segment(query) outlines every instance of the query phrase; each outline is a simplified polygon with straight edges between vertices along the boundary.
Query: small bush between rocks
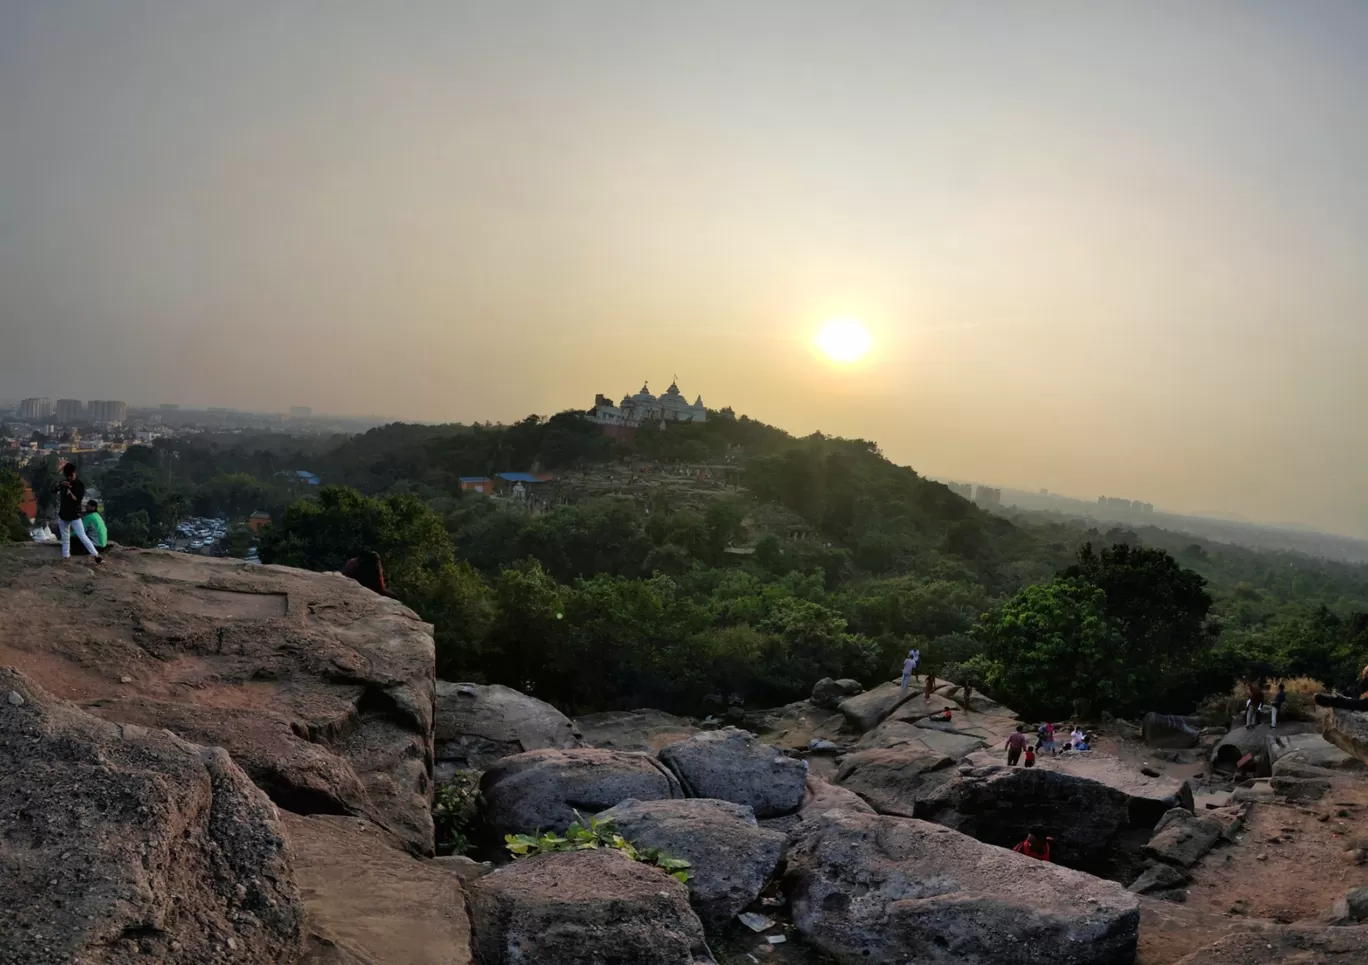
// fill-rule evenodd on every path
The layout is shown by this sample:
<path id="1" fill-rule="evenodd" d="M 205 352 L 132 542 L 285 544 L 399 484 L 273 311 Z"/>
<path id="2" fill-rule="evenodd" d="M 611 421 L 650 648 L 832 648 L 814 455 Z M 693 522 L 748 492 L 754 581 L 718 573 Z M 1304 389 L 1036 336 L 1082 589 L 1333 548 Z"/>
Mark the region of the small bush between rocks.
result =
<path id="1" fill-rule="evenodd" d="M 464 855 L 473 848 L 469 834 L 476 821 L 480 798 L 479 785 L 480 773 L 475 771 L 458 771 L 453 780 L 438 787 L 434 794 L 433 816 L 435 827 L 437 853 L 444 855 Z"/>
<path id="2" fill-rule="evenodd" d="M 658 867 L 681 882 L 688 882 L 692 876 L 690 861 L 672 857 L 657 848 L 639 848 L 614 831 L 611 820 L 601 821 L 594 816 L 586 820 L 576 811 L 577 820 L 571 824 L 564 835 L 549 833 L 505 835 L 505 846 L 517 859 L 544 853 L 610 848 L 620 852 L 633 860 Z"/>

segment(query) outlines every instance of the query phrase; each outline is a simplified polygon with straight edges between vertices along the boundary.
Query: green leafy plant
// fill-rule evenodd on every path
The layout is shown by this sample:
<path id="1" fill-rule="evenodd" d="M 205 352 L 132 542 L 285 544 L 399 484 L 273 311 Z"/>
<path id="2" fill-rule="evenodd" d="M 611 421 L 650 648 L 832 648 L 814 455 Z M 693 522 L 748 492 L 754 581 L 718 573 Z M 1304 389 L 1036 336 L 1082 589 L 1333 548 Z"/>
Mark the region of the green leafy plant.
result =
<path id="1" fill-rule="evenodd" d="M 458 771 L 453 779 L 437 788 L 434 795 L 433 817 L 436 828 L 437 849 L 440 854 L 463 855 L 471 849 L 472 843 L 469 836 L 476 820 L 481 797 L 479 790 L 479 771 Z"/>
<path id="2" fill-rule="evenodd" d="M 530 834 L 505 835 L 505 847 L 518 859 L 538 854 L 596 849 L 601 847 L 616 850 L 633 860 L 660 868 L 681 882 L 688 882 L 692 876 L 690 862 L 670 856 L 659 849 L 637 847 L 615 831 L 611 820 L 601 820 L 596 817 L 585 819 L 576 811 L 576 819 L 562 836 L 553 832 Z"/>

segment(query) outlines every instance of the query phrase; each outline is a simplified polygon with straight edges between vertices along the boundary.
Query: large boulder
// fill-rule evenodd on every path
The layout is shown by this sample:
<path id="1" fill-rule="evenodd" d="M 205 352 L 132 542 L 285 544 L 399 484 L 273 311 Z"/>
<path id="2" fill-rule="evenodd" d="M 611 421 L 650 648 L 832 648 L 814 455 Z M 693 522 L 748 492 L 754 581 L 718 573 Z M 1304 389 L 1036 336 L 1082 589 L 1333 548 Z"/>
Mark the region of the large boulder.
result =
<path id="1" fill-rule="evenodd" d="M 1110 757 L 1083 755 L 1041 758 L 1035 768 L 988 765 L 929 789 L 919 797 L 913 814 L 961 831 L 991 844 L 1010 848 L 1023 839 L 1033 826 L 1044 825 L 1055 840 L 1055 860 L 1071 867 L 1090 869 L 1102 867 L 1113 859 L 1118 842 L 1133 829 L 1152 830 L 1167 811 L 1177 807 L 1193 810 L 1193 795 L 1188 783 L 1166 778 L 1150 778 Z"/>
<path id="2" fill-rule="evenodd" d="M 1142 721 L 1142 736 L 1144 743 L 1150 747 L 1168 749 L 1184 749 L 1196 747 L 1200 740 L 1200 731 L 1186 717 L 1148 712 Z"/>
<path id="3" fill-rule="evenodd" d="M 777 867 L 787 839 L 783 833 L 759 827 L 750 808 L 725 801 L 697 798 L 684 800 L 642 801 L 628 800 L 599 815 L 600 820 L 611 820 L 615 829 L 635 846 L 661 849 L 670 856 L 691 862 L 693 875 L 687 883 L 693 908 L 705 923 L 724 924 L 757 898 Z"/>
<path id="4" fill-rule="evenodd" d="M 803 821 L 814 818 L 831 810 L 848 810 L 860 813 L 875 813 L 874 809 L 853 791 L 828 782 L 819 776 L 809 773 L 803 802 L 798 811 L 789 815 L 759 820 L 760 826 L 787 833 Z"/>
<path id="5" fill-rule="evenodd" d="M 983 844 L 946 828 L 915 820 L 832 811 L 795 829 L 787 856 L 785 879 L 796 928 L 805 939 L 841 962 L 881 965 L 1105 965 L 1134 960 L 1139 922 L 1139 900 L 1119 885 Z"/>
<path id="6" fill-rule="evenodd" d="M 866 749 L 844 757 L 834 783 L 866 800 L 878 813 L 909 817 L 915 816 L 917 802 L 943 783 L 955 779 L 954 758 L 917 748 Z"/>
<path id="7" fill-rule="evenodd" d="M 700 921 L 690 908 L 687 887 L 658 869 L 631 860 L 610 849 L 544 854 L 518 861 L 468 884 L 467 891 L 477 957 L 481 965 L 604 965 L 609 962 L 636 965 L 709 965 L 713 962 Z"/>
<path id="8" fill-rule="evenodd" d="M 640 709 L 631 711 L 607 712 L 577 717 L 574 722 L 588 746 L 613 750 L 653 753 L 666 745 L 689 738 L 701 730 L 697 722 L 690 718 L 677 716 L 653 709 Z"/>
<path id="9" fill-rule="evenodd" d="M 830 709 L 836 709 L 842 701 L 859 694 L 864 691 L 863 685 L 857 680 L 848 678 L 834 679 L 827 677 L 820 680 L 815 684 L 811 694 L 811 702 L 819 707 Z"/>
<path id="10" fill-rule="evenodd" d="M 438 782 L 449 780 L 459 770 L 485 770 L 499 759 L 527 751 L 543 749 L 565 749 L 586 746 L 575 724 L 549 704 L 506 686 L 437 681 L 434 723 L 435 777 Z"/>
<path id="11" fill-rule="evenodd" d="M 1268 740 L 1268 758 L 1272 763 L 1273 777 L 1328 781 L 1363 771 L 1363 761 L 1331 743 L 1319 734 L 1282 734 L 1275 730 Z"/>
<path id="12" fill-rule="evenodd" d="M 1246 753 L 1253 756 L 1253 771 L 1256 776 L 1266 777 L 1271 775 L 1270 743 L 1276 738 L 1285 738 L 1314 731 L 1316 725 L 1304 722 L 1285 722 L 1274 730 L 1268 723 L 1261 723 L 1252 728 L 1244 727 L 1243 718 L 1237 718 L 1230 729 L 1211 750 L 1210 763 L 1214 770 L 1232 772 Z"/>
<path id="13" fill-rule="evenodd" d="M 97 569 L 46 566 L 51 547 L 0 545 L 0 653 L 51 692 L 111 721 L 171 730 L 195 742 L 223 747 L 281 808 L 298 812 L 361 815 L 395 834 L 411 851 L 432 852 L 431 779 L 435 655 L 431 627 L 402 605 L 338 575 L 152 550 L 121 549 Z"/>
<path id="14" fill-rule="evenodd" d="M 1168 864 L 1186 868 L 1192 868 L 1225 834 L 1226 824 L 1216 817 L 1207 815 L 1199 816 L 1184 808 L 1176 808 L 1169 811 L 1155 828 L 1155 832 L 1144 849 L 1148 855 Z"/>
<path id="15" fill-rule="evenodd" d="M 904 748 L 950 757 L 957 760 L 984 748 L 987 742 L 981 737 L 960 732 L 951 724 L 940 724 L 924 719 L 911 723 L 890 718 L 862 736 L 856 746 L 858 750 L 885 748 Z"/>
<path id="16" fill-rule="evenodd" d="M 119 963 L 131 961 L 166 964 L 292 962 L 301 950 L 302 910 L 277 810 L 222 749 L 194 746 L 168 733 L 100 720 L 54 697 L 12 668 L 0 668 L 0 960 L 10 965 L 44 965 L 61 962 Z"/>
<path id="17" fill-rule="evenodd" d="M 757 818 L 778 816 L 796 811 L 803 802 L 807 773 L 807 762 L 786 756 L 770 746 L 763 744 L 751 733 L 731 728 L 701 733 L 687 740 L 660 749 L 659 758 L 676 776 L 688 796 L 718 799 L 751 807 Z"/>
<path id="18" fill-rule="evenodd" d="M 1338 708 L 1323 711 L 1322 722 L 1323 733 L 1326 739 L 1361 762 L 1368 763 L 1368 712 L 1343 710 Z"/>
<path id="19" fill-rule="evenodd" d="M 332 815 L 302 816 L 286 813 L 282 816 L 305 913 L 307 943 L 315 960 L 336 960 L 389 965 L 468 965 L 472 960 L 469 925 L 459 875 L 443 861 L 418 860 L 402 852 L 388 834 L 363 820 Z"/>
<path id="20" fill-rule="evenodd" d="M 911 686 L 905 695 L 898 680 L 881 684 L 873 689 L 841 701 L 838 706 L 838 710 L 854 727 L 863 732 L 873 729 L 887 717 L 902 703 L 919 691 Z"/>
<path id="21" fill-rule="evenodd" d="M 683 797 L 680 785 L 671 772 L 649 755 L 589 748 L 581 749 L 532 751 L 504 758 L 483 774 L 481 785 L 486 820 L 497 834 L 563 831 L 575 820 L 577 810 L 587 817 L 610 808 L 627 799 L 656 800 Z"/>

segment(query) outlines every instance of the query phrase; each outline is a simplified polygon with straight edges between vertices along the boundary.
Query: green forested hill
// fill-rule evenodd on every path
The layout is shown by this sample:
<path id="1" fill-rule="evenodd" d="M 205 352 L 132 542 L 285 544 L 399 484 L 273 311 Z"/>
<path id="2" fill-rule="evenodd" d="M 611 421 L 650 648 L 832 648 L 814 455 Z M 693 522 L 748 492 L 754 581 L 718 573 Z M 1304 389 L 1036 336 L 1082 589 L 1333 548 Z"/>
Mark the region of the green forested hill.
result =
<path id="1" fill-rule="evenodd" d="M 797 699 L 821 676 L 854 676 L 870 682 L 894 675 L 907 648 L 917 645 L 930 666 L 974 676 L 1026 709 L 1065 713 L 1095 694 L 1112 710 L 1185 709 L 1206 691 L 1227 688 L 1238 673 L 1307 673 L 1339 679 L 1364 659 L 1360 612 L 1368 609 L 1368 568 L 1208 544 L 1162 531 L 1102 533 L 1066 523 L 1015 522 L 986 512 L 939 484 L 885 460 L 874 443 L 813 435 L 799 438 L 746 418 L 639 431 L 630 444 L 611 440 L 575 412 L 503 426 L 391 425 L 319 446 L 285 438 L 174 440 L 131 449 L 103 480 L 112 534 L 150 542 L 189 510 L 237 515 L 268 507 L 274 520 L 261 545 L 262 559 L 331 570 L 363 548 L 382 554 L 393 591 L 437 626 L 441 674 L 509 683 L 578 711 L 646 704 L 694 712 L 734 693 L 753 705 Z M 459 476 L 534 470 L 602 482 L 598 498 L 577 498 L 539 513 L 459 490 Z M 303 489 L 275 474 L 282 468 L 311 470 L 325 479 L 320 490 Z M 1115 543 L 1144 552 L 1078 553 L 1089 543 L 1098 551 Z M 1162 652 L 1161 673 L 1138 666 Z"/>

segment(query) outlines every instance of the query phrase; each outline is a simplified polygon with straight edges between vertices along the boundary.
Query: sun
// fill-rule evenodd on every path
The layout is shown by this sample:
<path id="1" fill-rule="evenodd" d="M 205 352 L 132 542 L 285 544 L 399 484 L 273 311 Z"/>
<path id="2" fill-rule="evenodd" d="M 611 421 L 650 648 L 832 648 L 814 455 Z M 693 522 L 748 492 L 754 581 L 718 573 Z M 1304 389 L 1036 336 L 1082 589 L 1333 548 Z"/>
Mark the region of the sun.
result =
<path id="1" fill-rule="evenodd" d="M 872 338 L 868 330 L 857 318 L 838 318 L 826 322 L 816 336 L 815 343 L 827 357 L 836 362 L 847 363 L 857 361 L 867 354 L 872 345 Z"/>

